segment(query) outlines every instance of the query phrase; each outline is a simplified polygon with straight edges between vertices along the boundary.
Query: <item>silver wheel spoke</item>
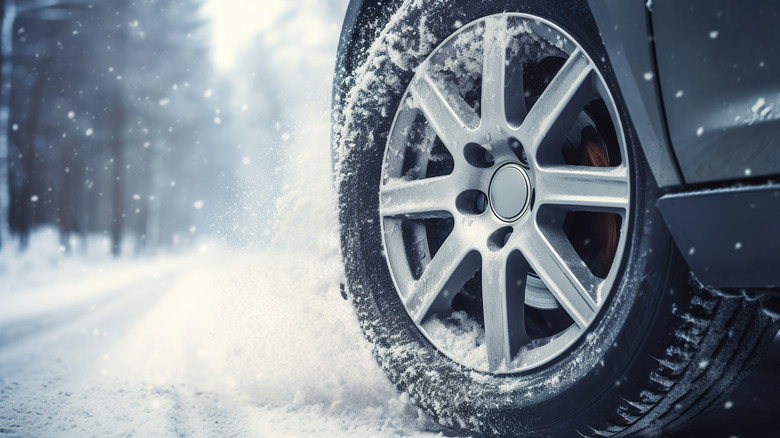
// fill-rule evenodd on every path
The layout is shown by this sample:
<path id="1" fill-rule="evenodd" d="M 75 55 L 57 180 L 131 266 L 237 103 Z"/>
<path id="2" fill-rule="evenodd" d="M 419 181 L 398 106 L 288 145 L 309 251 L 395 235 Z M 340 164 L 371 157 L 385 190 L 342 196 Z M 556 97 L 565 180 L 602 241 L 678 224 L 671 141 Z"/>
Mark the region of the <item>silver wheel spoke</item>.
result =
<path id="1" fill-rule="evenodd" d="M 625 212 L 629 203 L 629 189 L 627 169 L 623 166 L 615 167 L 557 166 L 539 168 L 536 174 L 537 182 L 537 199 L 539 204 L 552 204 L 573 207 L 577 210 L 590 211 Z"/>
<path id="2" fill-rule="evenodd" d="M 522 253 L 528 263 L 566 311 L 580 328 L 586 328 L 595 315 L 596 304 L 589 294 L 595 293 L 600 280 L 592 274 L 569 244 L 562 232 L 552 233 L 552 239 L 548 240 L 534 226 L 528 226 L 521 230 L 515 245 Z"/>
<path id="3" fill-rule="evenodd" d="M 501 31 L 506 29 L 501 20 L 495 18 L 486 20 L 483 41 L 483 65 L 481 110 L 483 127 L 489 130 L 502 126 L 505 122 L 505 101 L 504 96 L 506 60 L 506 47 L 502 42 Z"/>
<path id="4" fill-rule="evenodd" d="M 523 73 L 523 67 L 522 63 L 513 64 L 507 78 L 505 74 L 505 94 L 504 109 L 507 121 L 519 126 L 527 115 L 527 111 Z"/>
<path id="5" fill-rule="evenodd" d="M 452 93 L 443 93 L 426 73 L 422 72 L 412 81 L 409 89 L 415 101 L 441 140 L 454 157 L 465 143 L 472 126 L 477 126 L 477 116 L 473 109 L 459 96 Z"/>
<path id="6" fill-rule="evenodd" d="M 494 371 L 508 368 L 514 355 L 522 345 L 527 344 L 529 340 L 525 330 L 524 310 L 525 294 L 525 281 L 528 270 L 528 265 L 519 252 L 498 251 L 483 254 L 482 267 L 482 288 L 483 310 L 489 370 Z"/>
<path id="7" fill-rule="evenodd" d="M 414 282 L 409 293 L 406 298 L 406 308 L 416 323 L 421 323 L 431 314 L 444 311 L 451 310 L 451 300 L 464 284 L 478 270 L 479 254 L 468 245 L 455 228 L 425 268 L 420 278 Z"/>
<path id="8" fill-rule="evenodd" d="M 519 130 L 519 138 L 530 155 L 534 155 L 547 143 L 557 146 L 562 143 L 566 133 L 593 93 L 589 88 L 583 86 L 593 71 L 588 59 L 582 52 L 576 49 L 544 91 L 528 113 Z"/>
<path id="9" fill-rule="evenodd" d="M 386 240 L 385 253 L 388 259 L 399 259 L 407 254 L 404 239 Z M 397 263 L 393 269 L 394 277 L 398 284 L 411 284 L 414 280 L 411 268 L 408 263 Z M 396 235 L 403 235 L 402 220 L 384 220 L 383 223 L 385 233 Z"/>
<path id="10" fill-rule="evenodd" d="M 410 181 L 391 181 L 381 187 L 380 192 L 380 212 L 383 217 L 405 216 L 411 218 L 447 217 L 452 210 L 456 196 L 454 192 L 455 180 L 449 176 L 443 176 Z"/>

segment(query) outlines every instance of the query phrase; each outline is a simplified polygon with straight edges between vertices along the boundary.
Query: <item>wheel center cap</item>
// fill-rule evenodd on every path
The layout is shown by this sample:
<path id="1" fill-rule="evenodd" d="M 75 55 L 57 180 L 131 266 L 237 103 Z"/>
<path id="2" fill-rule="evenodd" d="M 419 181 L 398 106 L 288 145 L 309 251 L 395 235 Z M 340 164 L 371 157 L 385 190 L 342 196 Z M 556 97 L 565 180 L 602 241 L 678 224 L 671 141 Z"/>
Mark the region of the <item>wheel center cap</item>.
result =
<path id="1" fill-rule="evenodd" d="M 528 205 L 530 192 L 530 182 L 526 172 L 523 168 L 513 163 L 505 165 L 496 171 L 490 183 L 489 196 L 490 204 L 493 211 L 500 219 L 508 222 L 516 219 L 524 213 Z"/>

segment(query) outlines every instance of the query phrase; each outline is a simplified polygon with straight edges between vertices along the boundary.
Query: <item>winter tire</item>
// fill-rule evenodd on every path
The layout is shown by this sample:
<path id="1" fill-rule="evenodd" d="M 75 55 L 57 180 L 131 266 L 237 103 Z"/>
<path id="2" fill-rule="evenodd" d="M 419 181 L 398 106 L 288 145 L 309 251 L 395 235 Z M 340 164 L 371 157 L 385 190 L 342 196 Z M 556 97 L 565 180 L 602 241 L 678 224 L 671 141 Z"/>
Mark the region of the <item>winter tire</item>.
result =
<path id="1" fill-rule="evenodd" d="M 658 436 L 721 402 L 772 339 L 778 327 L 760 311 L 758 303 L 727 297 L 698 286 L 677 252 L 654 206 L 660 193 L 646 165 L 593 20 L 584 2 L 424 1 L 406 1 L 381 32 L 362 42 L 367 52 L 365 62 L 349 77 L 349 90 L 337 107 L 334 147 L 347 292 L 375 356 L 393 383 L 443 426 L 465 433 L 520 436 Z"/>

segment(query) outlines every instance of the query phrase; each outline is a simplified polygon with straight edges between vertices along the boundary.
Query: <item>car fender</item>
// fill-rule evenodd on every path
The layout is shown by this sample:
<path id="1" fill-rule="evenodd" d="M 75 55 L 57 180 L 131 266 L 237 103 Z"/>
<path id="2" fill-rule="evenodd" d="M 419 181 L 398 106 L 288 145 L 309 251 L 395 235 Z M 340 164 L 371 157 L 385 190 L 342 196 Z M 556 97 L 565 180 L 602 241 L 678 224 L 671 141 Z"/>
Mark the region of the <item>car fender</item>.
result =
<path id="1" fill-rule="evenodd" d="M 683 180 L 669 141 L 663 109 L 652 39 L 652 25 L 650 20 L 648 7 L 644 1 L 627 1 L 587 0 L 594 16 L 616 77 L 639 142 L 658 185 L 662 187 L 681 185 Z"/>

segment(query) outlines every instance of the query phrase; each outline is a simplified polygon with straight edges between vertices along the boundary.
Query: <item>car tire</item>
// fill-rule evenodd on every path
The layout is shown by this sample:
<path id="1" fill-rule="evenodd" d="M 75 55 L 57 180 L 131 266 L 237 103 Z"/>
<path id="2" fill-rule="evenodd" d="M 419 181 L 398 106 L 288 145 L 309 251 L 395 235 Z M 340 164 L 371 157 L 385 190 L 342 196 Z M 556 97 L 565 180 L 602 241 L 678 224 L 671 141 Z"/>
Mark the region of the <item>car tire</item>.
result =
<path id="1" fill-rule="evenodd" d="M 462 433 L 507 436 L 658 436 L 680 427 L 693 416 L 721 405 L 772 340 L 779 326 L 761 311 L 758 302 L 724 296 L 701 285 L 691 276 L 654 205 L 661 194 L 644 159 L 593 19 L 584 1 L 545 2 L 537 1 L 414 1 L 404 2 L 381 31 L 354 44 L 365 49 L 365 62 L 349 75 L 345 92 L 336 108 L 333 144 L 347 294 L 376 358 L 395 386 L 444 427 Z M 394 141 L 403 111 L 417 111 L 408 128 L 437 133 L 429 148 L 421 181 L 430 177 L 435 162 L 464 160 L 448 149 L 435 122 L 426 119 L 424 92 L 410 90 L 422 71 L 435 71 L 453 85 L 479 117 L 486 110 L 478 88 L 459 85 L 483 78 L 453 73 L 472 58 L 467 55 L 447 58 L 445 48 L 470 30 L 474 35 L 461 38 L 464 46 L 482 34 L 484 55 L 490 20 L 514 20 L 531 29 L 529 42 L 544 40 L 543 28 L 562 37 L 592 67 L 591 77 L 601 84 L 605 110 L 589 109 L 613 120 L 601 138 L 603 155 L 598 147 L 588 166 L 614 155 L 626 171 L 626 200 L 618 226 L 620 241 L 601 277 L 610 287 L 593 301 L 592 315 L 578 312 L 576 304 L 563 305 L 555 285 L 546 284 L 554 275 L 535 274 L 545 283 L 540 302 L 552 295 L 559 303 L 555 311 L 525 300 L 520 306 L 527 331 L 531 313 L 537 319 L 569 310 L 577 335 L 537 362 L 512 359 L 523 355 L 510 344 L 510 357 L 480 361 L 447 343 L 454 337 L 436 338 L 435 330 L 465 330 L 454 322 L 470 318 L 472 330 L 487 332 L 488 318 L 468 311 L 470 302 L 484 303 L 487 274 L 462 275 L 454 293 L 466 304 L 454 306 L 455 297 L 419 312 L 402 290 L 420 279 L 446 241 L 437 230 L 451 228 L 435 218 L 388 217 L 388 180 L 416 181 L 405 137 Z M 453 217 L 467 212 L 475 223 L 492 214 L 489 224 L 506 222 L 507 233 L 517 234 L 524 217 L 542 217 L 542 187 L 527 183 L 529 201 L 501 217 L 496 177 L 499 160 L 478 147 L 476 154 L 462 152 L 472 167 L 492 172 L 488 188 L 465 190 L 456 197 Z M 512 235 L 499 233 L 498 239 L 484 226 L 471 233 L 488 243 L 470 255 L 478 266 L 510 242 Z M 540 158 L 518 155 L 505 161 L 527 180 L 539 181 L 533 162 Z M 561 213 L 564 224 L 556 222 L 575 246 L 565 222 L 597 223 L 614 231 L 611 222 L 573 212 Z M 584 122 L 578 151 L 585 150 L 586 134 L 603 127 L 595 114 Z M 566 330 L 546 337 L 542 323 L 536 338 L 553 346 Z M 505 265 L 504 278 L 519 278 L 527 292 L 532 274 L 519 276 Z M 581 264 L 596 273 L 603 250 Z M 475 351 L 492 342 L 489 336 L 464 337 L 475 341 Z M 424 240 L 419 263 L 413 241 Z M 451 311 L 434 329 L 427 322 Z M 414 271 L 411 282 L 397 272 Z M 556 41 L 539 43 L 553 52 Z M 546 82 L 542 69 L 534 80 Z M 388 168 L 397 167 L 395 176 L 388 177 Z M 544 102 L 541 94 L 527 98 Z M 427 196 L 444 197 L 434 190 Z M 391 154 L 401 156 L 393 165 Z"/>

